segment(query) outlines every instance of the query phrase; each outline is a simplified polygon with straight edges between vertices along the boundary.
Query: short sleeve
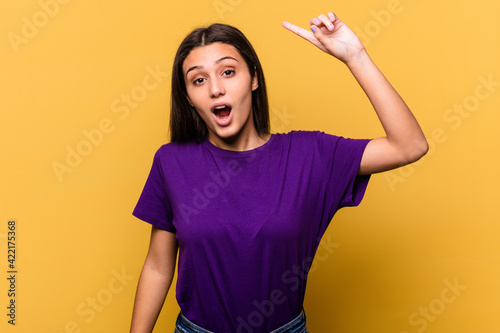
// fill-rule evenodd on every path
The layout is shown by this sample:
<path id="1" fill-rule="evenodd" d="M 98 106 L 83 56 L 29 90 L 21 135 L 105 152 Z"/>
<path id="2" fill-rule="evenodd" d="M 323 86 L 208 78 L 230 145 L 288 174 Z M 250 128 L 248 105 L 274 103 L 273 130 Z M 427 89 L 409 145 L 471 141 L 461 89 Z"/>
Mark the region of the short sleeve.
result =
<path id="1" fill-rule="evenodd" d="M 176 229 L 172 223 L 172 213 L 167 195 L 165 178 L 161 160 L 161 147 L 155 154 L 153 161 L 152 167 L 142 192 L 132 214 L 136 217 L 159 228 L 175 233 Z"/>
<path id="2" fill-rule="evenodd" d="M 365 193 L 371 175 L 357 175 L 360 165 L 364 150 L 370 139 L 351 139 L 332 135 L 322 132 L 318 132 L 318 145 L 322 159 L 324 163 L 327 182 L 327 199 L 332 205 L 329 218 L 331 219 L 335 211 L 343 207 L 359 205 Z"/>

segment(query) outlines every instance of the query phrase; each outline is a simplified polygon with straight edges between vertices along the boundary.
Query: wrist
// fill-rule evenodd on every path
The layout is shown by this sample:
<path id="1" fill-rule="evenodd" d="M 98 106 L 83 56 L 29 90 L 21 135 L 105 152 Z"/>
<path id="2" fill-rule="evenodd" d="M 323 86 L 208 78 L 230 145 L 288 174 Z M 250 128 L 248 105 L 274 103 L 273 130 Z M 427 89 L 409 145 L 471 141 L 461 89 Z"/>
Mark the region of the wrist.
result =
<path id="1" fill-rule="evenodd" d="M 372 61 L 368 54 L 365 48 L 363 48 L 354 53 L 347 59 L 344 62 L 351 71 L 357 67 L 363 66 Z"/>

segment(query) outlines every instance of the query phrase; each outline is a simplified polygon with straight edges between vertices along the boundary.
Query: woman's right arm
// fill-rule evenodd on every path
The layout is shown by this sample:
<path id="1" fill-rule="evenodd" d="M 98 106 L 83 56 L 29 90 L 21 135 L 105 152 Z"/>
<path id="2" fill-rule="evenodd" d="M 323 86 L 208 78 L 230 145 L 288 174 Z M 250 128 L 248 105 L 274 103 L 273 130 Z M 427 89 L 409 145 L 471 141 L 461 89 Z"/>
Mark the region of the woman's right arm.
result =
<path id="1" fill-rule="evenodd" d="M 130 333 L 151 333 L 164 302 L 172 281 L 175 269 L 178 246 L 175 234 L 153 226 L 152 228 L 149 249 L 139 280 L 134 303 Z"/>

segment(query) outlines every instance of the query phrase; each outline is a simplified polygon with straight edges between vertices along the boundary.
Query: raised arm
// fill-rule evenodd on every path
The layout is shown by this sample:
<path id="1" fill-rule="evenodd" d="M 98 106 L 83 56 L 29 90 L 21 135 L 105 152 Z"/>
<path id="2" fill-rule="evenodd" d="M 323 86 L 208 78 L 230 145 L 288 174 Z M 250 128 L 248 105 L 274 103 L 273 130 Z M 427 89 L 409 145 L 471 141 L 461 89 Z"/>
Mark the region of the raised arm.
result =
<path id="1" fill-rule="evenodd" d="M 345 63 L 368 97 L 384 129 L 386 136 L 374 139 L 369 142 L 364 152 L 358 174 L 368 174 L 386 171 L 414 162 L 424 156 L 428 149 L 428 145 L 424 135 L 417 121 L 403 100 L 370 58 L 366 50 L 356 35 L 333 13 L 329 11 L 328 16 L 322 14 L 309 21 L 311 31 L 307 30 L 285 21 L 281 24 L 287 29 L 312 43 L 320 49 Z"/>
<path id="2" fill-rule="evenodd" d="M 148 252 L 139 280 L 135 300 L 130 333 L 151 333 L 164 302 L 172 281 L 174 273 L 178 248 L 175 234 L 152 226 L 150 245 Z"/>

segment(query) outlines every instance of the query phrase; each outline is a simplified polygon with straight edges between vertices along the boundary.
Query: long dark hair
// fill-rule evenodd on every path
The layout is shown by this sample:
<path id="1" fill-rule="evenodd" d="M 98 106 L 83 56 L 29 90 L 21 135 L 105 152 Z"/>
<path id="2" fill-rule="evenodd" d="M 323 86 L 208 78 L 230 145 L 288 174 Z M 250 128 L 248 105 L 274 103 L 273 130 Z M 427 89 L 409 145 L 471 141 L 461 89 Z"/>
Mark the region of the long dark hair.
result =
<path id="1" fill-rule="evenodd" d="M 199 143 L 208 136 L 208 131 L 207 126 L 194 107 L 190 105 L 187 99 L 187 92 L 182 67 L 186 58 L 194 48 L 220 42 L 234 46 L 239 52 L 244 59 L 248 67 L 251 77 L 257 74 L 258 84 L 258 88 L 252 92 L 252 109 L 254 124 L 259 136 L 262 134 L 269 133 L 269 110 L 266 86 L 262 67 L 255 51 L 250 43 L 241 31 L 234 27 L 228 25 L 216 23 L 204 28 L 200 28 L 196 29 L 186 36 L 178 48 L 174 61 L 172 73 L 171 92 L 171 105 L 170 126 L 171 142 L 183 142 L 194 140 Z"/>

